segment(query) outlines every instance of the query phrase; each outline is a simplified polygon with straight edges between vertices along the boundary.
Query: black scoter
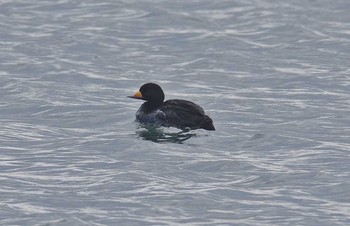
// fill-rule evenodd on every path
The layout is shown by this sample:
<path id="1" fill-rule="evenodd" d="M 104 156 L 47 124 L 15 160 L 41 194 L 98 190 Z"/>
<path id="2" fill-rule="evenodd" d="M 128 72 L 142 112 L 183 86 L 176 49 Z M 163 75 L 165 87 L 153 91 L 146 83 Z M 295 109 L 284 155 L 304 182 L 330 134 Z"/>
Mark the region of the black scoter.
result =
<path id="1" fill-rule="evenodd" d="M 206 115 L 202 107 L 190 101 L 177 99 L 168 100 L 164 102 L 165 96 L 163 91 L 160 86 L 154 83 L 146 83 L 132 96 L 127 97 L 147 101 L 141 105 L 136 114 L 136 120 L 141 123 L 149 124 L 158 126 L 175 127 L 182 129 L 190 128 L 191 129 L 198 129 L 215 130 L 212 119 Z"/>

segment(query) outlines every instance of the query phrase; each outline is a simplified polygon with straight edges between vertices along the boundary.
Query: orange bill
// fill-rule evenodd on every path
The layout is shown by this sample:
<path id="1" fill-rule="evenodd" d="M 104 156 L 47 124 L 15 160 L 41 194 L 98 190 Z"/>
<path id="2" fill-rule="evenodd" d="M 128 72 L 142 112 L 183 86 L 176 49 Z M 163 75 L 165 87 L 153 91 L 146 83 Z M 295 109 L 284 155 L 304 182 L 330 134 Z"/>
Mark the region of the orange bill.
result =
<path id="1" fill-rule="evenodd" d="M 133 94 L 135 95 L 129 96 L 128 97 L 136 99 L 143 99 L 143 97 L 140 91 L 138 91 Z"/>

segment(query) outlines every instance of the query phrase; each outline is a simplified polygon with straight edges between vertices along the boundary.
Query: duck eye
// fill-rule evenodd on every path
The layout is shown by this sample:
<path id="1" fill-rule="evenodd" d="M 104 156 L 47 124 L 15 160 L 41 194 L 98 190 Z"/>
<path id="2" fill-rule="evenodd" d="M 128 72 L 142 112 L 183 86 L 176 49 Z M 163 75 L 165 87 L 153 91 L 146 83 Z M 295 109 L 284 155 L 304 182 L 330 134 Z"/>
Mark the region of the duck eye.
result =
<path id="1" fill-rule="evenodd" d="M 143 91 L 144 93 L 148 93 L 149 91 L 148 87 L 147 89 L 146 87 Z"/>

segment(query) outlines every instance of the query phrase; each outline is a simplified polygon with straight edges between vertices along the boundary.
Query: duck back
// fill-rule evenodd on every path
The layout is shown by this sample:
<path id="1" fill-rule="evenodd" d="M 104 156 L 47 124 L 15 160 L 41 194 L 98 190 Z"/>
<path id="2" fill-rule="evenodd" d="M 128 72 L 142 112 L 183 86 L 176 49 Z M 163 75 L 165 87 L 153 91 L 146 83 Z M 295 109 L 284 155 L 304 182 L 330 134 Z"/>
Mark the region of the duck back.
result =
<path id="1" fill-rule="evenodd" d="M 164 112 L 168 126 L 173 126 L 184 129 L 184 128 L 188 127 L 192 129 L 196 129 L 201 128 L 208 130 L 215 130 L 215 127 L 213 126 L 213 122 L 211 118 L 205 114 L 204 110 L 198 105 L 190 101 L 175 99 L 165 101 L 159 108 L 162 112 Z"/>

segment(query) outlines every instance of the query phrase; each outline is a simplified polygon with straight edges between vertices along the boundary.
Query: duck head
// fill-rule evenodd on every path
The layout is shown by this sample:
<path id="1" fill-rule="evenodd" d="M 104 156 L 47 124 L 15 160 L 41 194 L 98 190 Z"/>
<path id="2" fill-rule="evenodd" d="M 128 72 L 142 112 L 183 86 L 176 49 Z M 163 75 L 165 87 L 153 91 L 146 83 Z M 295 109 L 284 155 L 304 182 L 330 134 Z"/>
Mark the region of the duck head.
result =
<path id="1" fill-rule="evenodd" d="M 146 101 L 150 104 L 154 106 L 160 106 L 163 102 L 165 98 L 164 92 L 163 91 L 160 86 L 154 83 L 146 83 L 140 87 L 139 91 L 135 92 L 135 94 L 131 96 L 128 96 L 128 97 L 136 99 L 138 99 Z"/>

